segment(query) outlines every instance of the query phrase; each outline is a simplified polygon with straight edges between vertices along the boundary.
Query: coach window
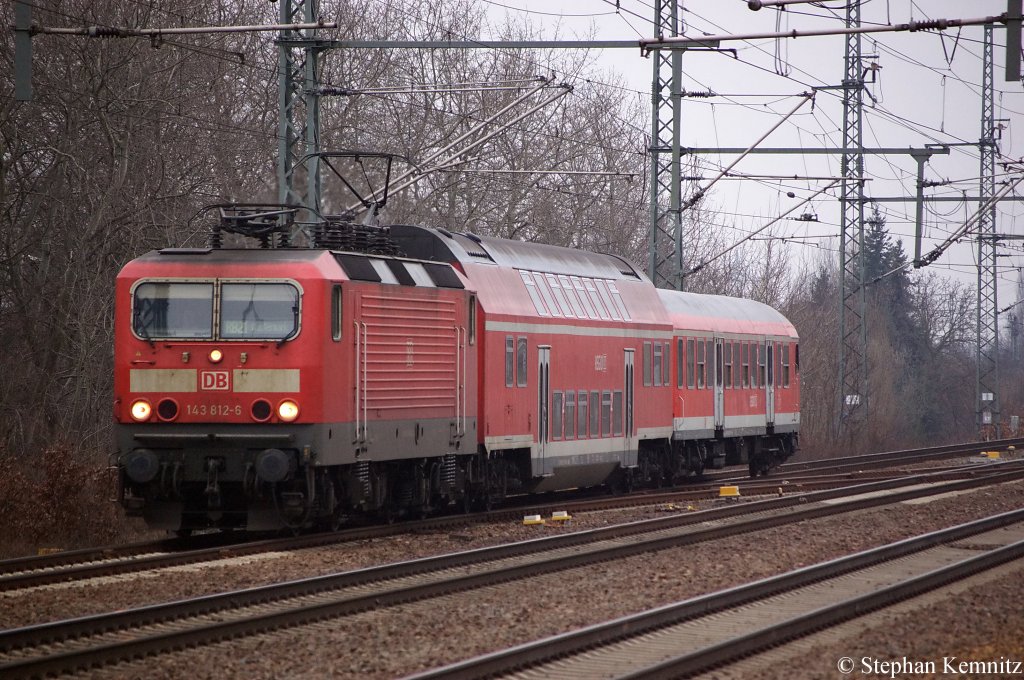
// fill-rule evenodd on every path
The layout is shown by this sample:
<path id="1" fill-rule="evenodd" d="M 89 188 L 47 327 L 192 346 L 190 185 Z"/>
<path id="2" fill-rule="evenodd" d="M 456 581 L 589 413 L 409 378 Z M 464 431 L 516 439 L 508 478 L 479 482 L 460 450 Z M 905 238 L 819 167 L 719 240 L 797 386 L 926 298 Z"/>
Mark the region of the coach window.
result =
<path id="1" fill-rule="evenodd" d="M 757 350 L 758 346 L 757 343 L 750 343 L 750 387 L 754 388 L 758 387 L 757 376 Z"/>
<path id="2" fill-rule="evenodd" d="M 537 312 L 542 316 L 549 316 L 551 315 L 543 301 L 537 285 L 534 281 L 530 272 L 520 270 L 520 276 L 533 303 Z"/>
<path id="3" fill-rule="evenodd" d="M 616 284 L 608 280 L 607 284 L 615 304 L 624 320 L 631 320 L 631 317 L 618 290 Z"/>
<path id="4" fill-rule="evenodd" d="M 517 376 L 517 385 L 524 388 L 527 384 L 527 338 L 521 335 L 517 340 L 516 362 Z"/>
<path id="5" fill-rule="evenodd" d="M 723 360 L 724 358 L 724 350 L 720 349 L 724 343 L 715 343 L 714 350 L 708 350 L 710 351 L 714 351 L 714 386 L 717 388 L 723 386 L 724 368 Z M 709 348 L 713 346 L 710 342 L 708 342 Z"/>
<path id="6" fill-rule="evenodd" d="M 540 293 L 543 300 L 547 308 L 550 312 L 552 316 L 557 317 L 561 316 L 553 296 L 543 275 L 539 273 L 533 274 L 537 289 Z"/>
<path id="7" fill-rule="evenodd" d="M 651 386 L 652 382 L 652 342 L 643 342 L 643 380 L 644 386 Z"/>
<path id="8" fill-rule="evenodd" d="M 595 438 L 600 437 L 600 420 L 601 416 L 600 395 L 599 391 L 590 391 L 590 436 Z"/>
<path id="9" fill-rule="evenodd" d="M 776 346 L 775 355 L 774 383 L 776 387 L 783 387 L 782 378 L 782 351 L 783 344 L 779 342 Z"/>
<path id="10" fill-rule="evenodd" d="M 553 440 L 558 440 L 562 439 L 563 425 L 563 393 L 559 391 L 555 391 L 552 396 L 552 403 L 551 426 L 552 430 L 551 435 Z"/>
<path id="11" fill-rule="evenodd" d="M 703 339 L 697 340 L 697 347 L 696 360 L 697 364 L 696 381 L 696 387 L 699 389 L 703 389 L 706 384 L 706 371 L 705 348 L 705 343 Z"/>
<path id="12" fill-rule="evenodd" d="M 654 386 L 662 386 L 662 356 L 663 352 L 661 342 L 657 343 L 654 343 L 653 352 L 653 370 Z"/>
<path id="13" fill-rule="evenodd" d="M 594 307 L 600 318 L 604 320 L 608 320 L 611 318 L 602 301 L 600 295 L 597 290 L 595 282 L 590 279 L 584 279 L 583 282 L 587 292 Z"/>
<path id="14" fill-rule="evenodd" d="M 574 391 L 567 391 L 565 394 L 565 404 L 564 433 L 565 439 L 575 439 L 576 415 L 576 395 Z"/>
<path id="15" fill-rule="evenodd" d="M 508 335 L 505 341 L 505 387 L 513 387 L 514 383 L 515 361 L 515 347 L 514 336 Z"/>
<path id="16" fill-rule="evenodd" d="M 782 371 L 783 387 L 789 388 L 790 384 L 790 368 L 789 347 L 789 343 L 783 345 L 782 350 Z"/>
<path id="17" fill-rule="evenodd" d="M 749 387 L 750 379 L 749 352 L 750 347 L 748 342 L 742 342 L 742 384 L 743 388 Z"/>
<path id="18" fill-rule="evenodd" d="M 685 376 L 684 372 L 685 368 L 684 360 L 685 356 L 684 349 L 684 340 L 680 337 L 677 341 L 676 362 L 676 386 L 681 389 L 683 387 Z"/>
<path id="19" fill-rule="evenodd" d="M 598 319 L 598 316 L 592 302 L 582 281 L 579 277 L 571 277 L 572 284 L 585 310 L 588 317 L 595 320 Z"/>
<path id="20" fill-rule="evenodd" d="M 604 391 L 602 394 L 601 419 L 601 432 L 602 436 L 611 436 L 612 405 L 612 400 L 611 391 Z"/>
<path id="21" fill-rule="evenodd" d="M 794 355 L 795 375 L 798 375 L 800 371 L 800 357 L 799 344 L 794 343 Z"/>
<path id="22" fill-rule="evenodd" d="M 693 389 L 695 386 L 695 340 L 691 338 L 687 339 L 686 358 L 686 384 L 689 389 Z"/>
<path id="23" fill-rule="evenodd" d="M 331 317 L 332 339 L 338 342 L 342 337 L 342 289 L 340 285 L 334 285 L 332 288 L 331 303 Z"/>
<path id="24" fill-rule="evenodd" d="M 581 439 L 587 438 L 588 416 L 588 402 L 587 391 L 583 390 L 578 390 L 578 397 L 577 422 L 577 437 Z"/>
<path id="25" fill-rule="evenodd" d="M 602 301 L 614 320 L 622 320 L 622 316 L 615 304 L 609 291 L 608 282 L 602 279 L 600 279 L 595 282 Z"/>
<path id="26" fill-rule="evenodd" d="M 724 388 L 732 388 L 732 351 L 733 347 L 731 342 L 724 342 Z"/>
<path id="27" fill-rule="evenodd" d="M 470 346 L 475 345 L 476 335 L 476 299 L 475 294 L 469 297 L 468 320 L 468 336 Z"/>
<path id="28" fill-rule="evenodd" d="M 562 315 L 568 318 L 574 318 L 574 314 L 565 293 L 562 289 L 560 284 L 556 276 L 551 274 L 545 275 Z"/>
<path id="29" fill-rule="evenodd" d="M 757 356 L 758 354 L 758 375 L 759 377 L 758 382 L 763 387 L 768 385 L 766 370 L 766 349 L 763 343 L 758 343 Z"/>
<path id="30" fill-rule="evenodd" d="M 734 366 L 733 375 L 733 387 L 736 389 L 740 389 L 741 385 L 741 374 L 742 370 L 741 365 L 741 343 L 735 342 L 733 345 L 733 362 Z"/>
<path id="31" fill-rule="evenodd" d="M 582 305 L 568 276 L 563 275 L 559 275 L 558 280 L 571 306 L 576 317 L 582 319 L 587 317 Z"/>
<path id="32" fill-rule="evenodd" d="M 612 411 L 612 420 L 613 430 L 612 434 L 615 436 L 621 436 L 623 432 L 622 413 L 623 415 L 623 393 L 620 389 L 613 392 Z"/>
<path id="33" fill-rule="evenodd" d="M 670 358 L 671 360 L 671 355 L 670 351 L 671 347 L 670 343 L 663 343 L 663 383 L 666 387 L 671 385 L 670 379 L 671 367 Z"/>

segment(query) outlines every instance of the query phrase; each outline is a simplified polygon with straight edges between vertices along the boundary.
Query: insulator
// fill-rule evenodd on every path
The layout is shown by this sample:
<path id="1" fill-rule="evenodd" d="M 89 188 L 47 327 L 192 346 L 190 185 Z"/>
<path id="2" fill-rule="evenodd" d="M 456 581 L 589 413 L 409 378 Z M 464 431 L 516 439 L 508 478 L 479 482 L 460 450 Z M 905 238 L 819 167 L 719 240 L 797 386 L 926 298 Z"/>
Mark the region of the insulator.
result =
<path id="1" fill-rule="evenodd" d="M 209 244 L 212 249 L 220 249 L 223 244 L 223 235 L 219 225 L 214 225 L 211 229 L 209 239 Z"/>

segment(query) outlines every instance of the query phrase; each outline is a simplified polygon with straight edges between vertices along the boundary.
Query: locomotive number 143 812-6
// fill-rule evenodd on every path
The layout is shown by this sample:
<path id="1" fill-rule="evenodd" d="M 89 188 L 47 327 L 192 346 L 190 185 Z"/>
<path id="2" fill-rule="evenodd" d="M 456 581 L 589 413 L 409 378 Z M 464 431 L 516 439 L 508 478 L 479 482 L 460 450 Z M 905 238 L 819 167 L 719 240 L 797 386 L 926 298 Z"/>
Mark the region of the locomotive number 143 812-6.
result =
<path id="1" fill-rule="evenodd" d="M 186 414 L 193 416 L 242 416 L 242 408 L 240 405 L 220 404 L 201 404 L 186 404 Z"/>

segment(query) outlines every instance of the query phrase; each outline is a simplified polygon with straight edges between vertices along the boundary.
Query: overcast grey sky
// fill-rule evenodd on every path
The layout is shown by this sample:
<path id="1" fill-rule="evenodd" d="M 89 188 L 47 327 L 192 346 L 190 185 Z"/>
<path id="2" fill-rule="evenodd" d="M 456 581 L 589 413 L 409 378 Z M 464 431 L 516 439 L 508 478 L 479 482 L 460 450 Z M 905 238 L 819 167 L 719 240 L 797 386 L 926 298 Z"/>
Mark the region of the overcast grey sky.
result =
<path id="1" fill-rule="evenodd" d="M 863 136 L 865 147 L 918 147 L 935 143 L 976 143 L 981 135 L 982 26 L 936 33 L 882 33 L 863 36 L 864 65 L 877 64 L 876 81 L 867 87 L 872 97 L 865 97 Z M 690 52 L 683 57 L 685 90 L 711 90 L 724 96 L 708 99 L 686 99 L 683 108 L 683 146 L 747 147 L 797 104 L 796 95 L 813 87 L 839 84 L 844 74 L 844 37 L 833 36 L 778 40 L 762 39 L 722 44 L 737 49 L 737 55 Z M 547 38 L 628 40 L 652 37 L 653 0 L 480 0 L 496 23 L 507 17 L 542 27 Z M 752 12 L 744 0 L 685 0 L 683 13 L 686 36 L 842 27 L 846 2 L 832 1 Z M 722 214 L 725 229 L 738 239 L 794 205 L 785 192 L 795 191 L 800 199 L 821 187 L 814 181 L 759 182 L 733 180 L 719 183 L 708 196 Z M 805 106 L 761 145 L 768 147 L 841 147 L 842 103 L 838 92 L 819 92 L 813 106 Z M 922 19 L 982 17 L 1004 13 L 1007 0 L 864 0 L 862 25 L 897 23 Z M 1003 81 L 1006 30 L 998 25 L 995 30 L 995 117 L 1002 123 L 1000 151 L 1005 159 L 1020 159 L 1024 150 L 1024 90 L 1019 82 Z M 795 238 L 788 246 L 795 257 L 815 258 L 838 248 L 839 201 L 824 196 L 811 207 L 821 222 L 782 221 L 775 233 Z M 949 156 L 934 156 L 926 167 L 925 180 L 952 180 L 951 184 L 926 190 L 929 195 L 956 196 L 977 195 L 980 163 L 976 146 L 953 147 Z M 653 64 L 636 50 L 594 50 L 592 79 L 601 80 L 614 70 L 627 82 L 626 95 L 649 102 Z M 868 196 L 914 196 L 917 163 L 908 156 L 867 156 Z M 839 175 L 839 158 L 828 156 L 748 156 L 735 172 L 793 175 Z M 977 203 L 954 202 L 930 203 L 926 209 L 924 253 L 929 251 L 977 210 Z M 976 245 L 956 245 L 931 267 L 974 285 Z M 914 203 L 879 203 L 891 233 L 904 237 L 907 256 L 913 256 Z M 999 305 L 1015 300 L 1016 266 L 1024 265 L 1013 242 L 1000 262 Z M 996 230 L 1000 233 L 1024 234 L 1024 204 L 1006 201 L 999 206 Z M 732 156 L 705 155 L 706 175 L 731 162 Z M 649 130 L 650 120 L 639 120 L 636 125 Z"/>

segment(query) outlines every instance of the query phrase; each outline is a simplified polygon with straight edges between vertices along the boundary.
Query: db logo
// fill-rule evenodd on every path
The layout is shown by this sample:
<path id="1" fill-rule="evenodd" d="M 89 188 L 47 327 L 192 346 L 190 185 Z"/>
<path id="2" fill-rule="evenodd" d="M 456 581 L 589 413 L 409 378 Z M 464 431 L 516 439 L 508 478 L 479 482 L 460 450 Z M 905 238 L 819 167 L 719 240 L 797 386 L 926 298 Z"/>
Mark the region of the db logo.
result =
<path id="1" fill-rule="evenodd" d="M 200 371 L 200 389 L 206 391 L 225 391 L 229 390 L 229 373 L 226 371 Z"/>

